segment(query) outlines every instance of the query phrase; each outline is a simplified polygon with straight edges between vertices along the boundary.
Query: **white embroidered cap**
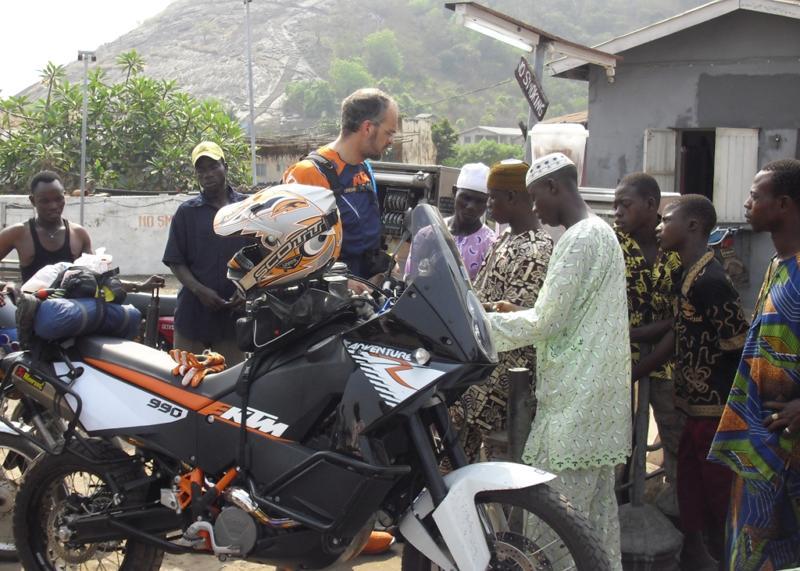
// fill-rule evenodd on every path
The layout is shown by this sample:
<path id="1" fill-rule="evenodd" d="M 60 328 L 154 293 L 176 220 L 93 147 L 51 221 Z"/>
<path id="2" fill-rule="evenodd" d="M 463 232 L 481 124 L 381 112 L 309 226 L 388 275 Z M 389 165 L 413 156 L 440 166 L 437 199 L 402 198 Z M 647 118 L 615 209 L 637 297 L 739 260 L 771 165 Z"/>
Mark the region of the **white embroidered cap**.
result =
<path id="1" fill-rule="evenodd" d="M 552 173 L 568 165 L 574 165 L 574 162 L 562 153 L 556 152 L 544 156 L 535 160 L 529 169 L 526 175 L 526 186 L 530 186 L 531 184 L 547 175 Z"/>
<path id="2" fill-rule="evenodd" d="M 482 163 L 466 163 L 461 169 L 456 184 L 456 188 L 465 189 L 476 191 L 481 193 L 488 194 L 487 181 L 490 170 L 488 166 Z"/>

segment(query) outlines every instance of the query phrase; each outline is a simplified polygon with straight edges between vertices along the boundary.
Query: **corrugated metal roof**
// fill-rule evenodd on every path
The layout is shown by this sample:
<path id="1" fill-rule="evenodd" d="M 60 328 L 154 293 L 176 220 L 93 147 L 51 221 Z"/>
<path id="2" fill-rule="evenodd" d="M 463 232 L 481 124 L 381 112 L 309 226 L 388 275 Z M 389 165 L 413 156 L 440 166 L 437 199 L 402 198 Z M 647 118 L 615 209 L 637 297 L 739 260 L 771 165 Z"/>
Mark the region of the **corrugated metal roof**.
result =
<path id="1" fill-rule="evenodd" d="M 479 125 L 458 133 L 459 136 L 472 133 L 477 130 L 483 130 L 497 135 L 516 136 L 522 137 L 522 133 L 518 127 L 507 127 L 485 126 Z"/>
<path id="2" fill-rule="evenodd" d="M 588 121 L 588 110 L 576 112 L 546 119 L 541 122 L 547 124 L 570 123 L 576 123 L 585 125 Z"/>
<path id="3" fill-rule="evenodd" d="M 740 9 L 792 18 L 800 20 L 800 1 L 794 0 L 715 0 L 705 4 L 599 44 L 593 47 L 612 54 L 617 54 L 717 18 Z M 565 57 L 547 63 L 547 65 L 554 76 L 574 79 L 588 79 L 588 62 L 574 57 Z"/>

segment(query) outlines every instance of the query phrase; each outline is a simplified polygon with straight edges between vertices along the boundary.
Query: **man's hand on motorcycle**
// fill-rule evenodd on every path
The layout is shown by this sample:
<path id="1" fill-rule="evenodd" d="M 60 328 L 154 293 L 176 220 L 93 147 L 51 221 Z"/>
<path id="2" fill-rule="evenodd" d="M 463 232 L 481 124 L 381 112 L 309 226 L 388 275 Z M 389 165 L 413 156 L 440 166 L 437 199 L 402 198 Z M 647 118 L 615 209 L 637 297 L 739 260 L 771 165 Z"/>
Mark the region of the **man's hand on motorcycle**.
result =
<path id="1" fill-rule="evenodd" d="M 242 306 L 245 302 L 245 298 L 243 294 L 242 294 L 238 289 L 226 303 L 226 308 L 237 308 Z"/>
<path id="2" fill-rule="evenodd" d="M 518 311 L 525 309 L 510 302 L 503 300 L 504 301 L 492 302 L 488 302 L 483 304 L 484 310 L 488 312 L 493 312 L 504 313 Z"/>
<path id="3" fill-rule="evenodd" d="M 11 303 L 16 304 L 16 300 L 19 298 L 21 291 L 19 285 L 12 282 L 8 282 L 4 283 L 0 282 L 0 307 L 2 307 L 6 304 L 6 300 L 9 299 Z"/>
<path id="4" fill-rule="evenodd" d="M 348 289 L 352 291 L 356 295 L 360 295 L 371 290 L 366 284 L 357 280 L 348 279 L 347 285 Z"/>
<path id="5" fill-rule="evenodd" d="M 212 289 L 205 286 L 201 286 L 193 292 L 204 306 L 214 311 L 218 311 L 227 307 L 227 302 Z"/>
<path id="6" fill-rule="evenodd" d="M 162 288 L 165 284 L 165 280 L 162 276 L 156 275 L 152 275 L 146 280 L 137 284 L 138 291 L 145 291 L 149 292 L 157 288 Z"/>

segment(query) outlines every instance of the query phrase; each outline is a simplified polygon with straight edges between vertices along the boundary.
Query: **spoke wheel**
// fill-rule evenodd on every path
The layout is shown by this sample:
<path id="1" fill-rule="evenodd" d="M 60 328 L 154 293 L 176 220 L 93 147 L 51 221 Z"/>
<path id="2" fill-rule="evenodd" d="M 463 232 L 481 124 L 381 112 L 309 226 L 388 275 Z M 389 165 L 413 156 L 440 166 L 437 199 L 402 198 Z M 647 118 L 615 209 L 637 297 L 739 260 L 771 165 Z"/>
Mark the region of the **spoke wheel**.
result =
<path id="1" fill-rule="evenodd" d="M 599 539 L 583 516 L 575 511 L 566 500 L 545 485 L 518 490 L 485 492 L 476 496 L 476 506 L 486 533 L 491 558 L 488 568 L 493 571 L 604 571 L 610 569 L 608 557 Z M 431 571 L 440 569 L 412 546 L 407 544 L 404 550 L 402 564 L 402 571 Z"/>
<path id="2" fill-rule="evenodd" d="M 132 463 L 92 463 L 69 452 L 56 456 L 47 456 L 30 468 L 18 495 L 14 516 L 16 545 L 21 546 L 18 556 L 27 570 L 110 571 L 114 570 L 137 571 L 151 571 L 159 568 L 164 553 L 155 547 L 130 540 L 109 541 L 86 544 L 71 541 L 70 521 L 79 516 L 104 514 L 109 509 L 137 503 L 144 499 L 135 489 L 124 496 L 113 493 L 112 482 L 117 486 L 141 477 L 141 469 Z M 124 452 L 107 445 L 108 460 L 125 458 Z"/>

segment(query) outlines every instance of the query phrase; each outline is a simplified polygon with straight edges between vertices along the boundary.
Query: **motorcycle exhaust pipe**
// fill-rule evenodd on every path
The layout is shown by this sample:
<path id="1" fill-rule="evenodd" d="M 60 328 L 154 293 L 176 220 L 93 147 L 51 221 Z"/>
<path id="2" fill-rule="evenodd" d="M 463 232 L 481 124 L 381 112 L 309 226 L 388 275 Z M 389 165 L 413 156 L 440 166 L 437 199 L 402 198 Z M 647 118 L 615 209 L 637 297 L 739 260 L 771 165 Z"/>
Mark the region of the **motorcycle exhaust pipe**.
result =
<path id="1" fill-rule="evenodd" d="M 271 527 L 286 528 L 295 527 L 300 524 L 289 518 L 270 518 L 258 505 L 244 489 L 236 487 L 227 487 L 223 493 L 224 498 L 232 504 L 246 512 L 263 524 Z"/>

